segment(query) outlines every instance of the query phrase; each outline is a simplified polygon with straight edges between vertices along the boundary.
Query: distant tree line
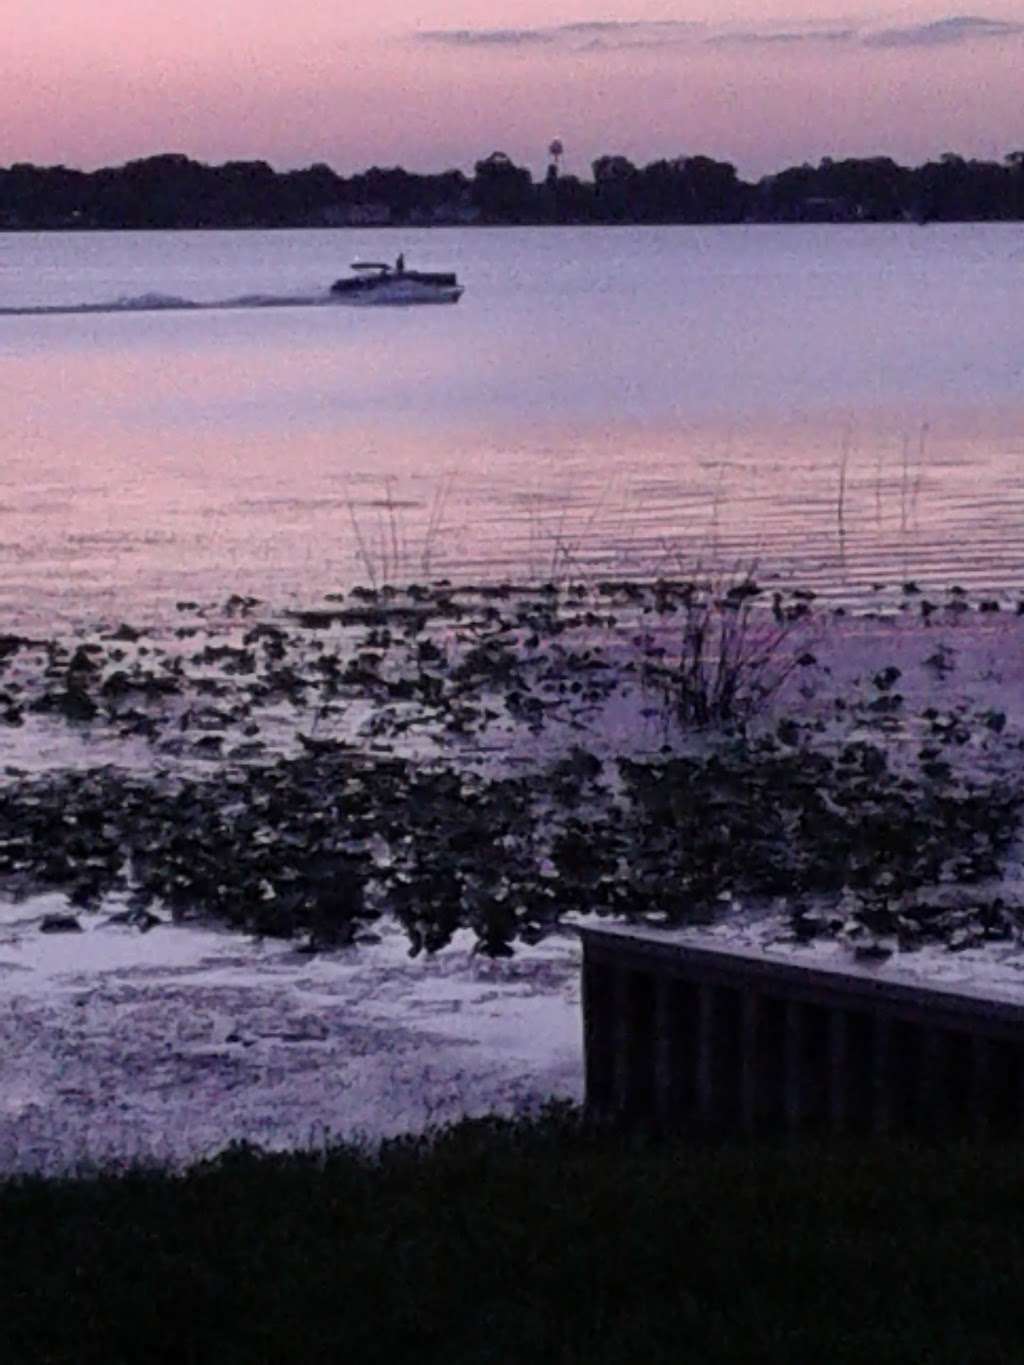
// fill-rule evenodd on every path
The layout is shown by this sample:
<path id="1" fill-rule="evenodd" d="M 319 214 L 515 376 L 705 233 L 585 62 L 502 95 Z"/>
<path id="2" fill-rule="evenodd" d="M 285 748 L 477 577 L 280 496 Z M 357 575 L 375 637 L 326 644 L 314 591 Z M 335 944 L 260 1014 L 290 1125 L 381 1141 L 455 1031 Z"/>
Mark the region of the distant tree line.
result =
<path id="1" fill-rule="evenodd" d="M 264 161 L 235 161 L 212 167 L 180 154 L 159 155 L 92 172 L 19 163 L 0 170 L 0 229 L 47 229 L 311 227 L 360 225 L 817 222 L 980 221 L 1024 220 L 1024 151 L 1014 151 L 999 162 L 972 160 L 950 153 L 916 168 L 903 167 L 888 157 L 852 158 L 791 167 L 750 184 L 740 179 L 733 165 L 700 155 L 661 159 L 639 167 L 621 155 L 603 155 L 593 162 L 591 181 L 562 173 L 554 162 L 540 182 L 500 151 L 477 161 L 472 178 L 457 169 L 429 175 L 375 167 L 346 179 L 324 164 L 278 173 Z"/>

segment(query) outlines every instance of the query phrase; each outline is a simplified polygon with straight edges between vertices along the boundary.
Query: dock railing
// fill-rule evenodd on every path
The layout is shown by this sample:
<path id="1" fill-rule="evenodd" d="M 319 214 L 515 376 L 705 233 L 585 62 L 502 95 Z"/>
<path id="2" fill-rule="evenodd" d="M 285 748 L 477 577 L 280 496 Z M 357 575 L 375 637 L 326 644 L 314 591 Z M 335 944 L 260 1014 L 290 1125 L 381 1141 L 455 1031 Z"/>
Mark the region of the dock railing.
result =
<path id="1" fill-rule="evenodd" d="M 595 1118 L 663 1130 L 739 1136 L 820 1131 L 860 1133 L 910 1132 L 956 1136 L 1020 1132 L 1024 1125 L 1024 990 L 1020 1001 L 904 979 L 891 966 L 809 965 L 743 948 L 730 949 L 697 942 L 695 936 L 643 928 L 608 928 L 582 927 L 584 1037 L 587 1111 Z"/>

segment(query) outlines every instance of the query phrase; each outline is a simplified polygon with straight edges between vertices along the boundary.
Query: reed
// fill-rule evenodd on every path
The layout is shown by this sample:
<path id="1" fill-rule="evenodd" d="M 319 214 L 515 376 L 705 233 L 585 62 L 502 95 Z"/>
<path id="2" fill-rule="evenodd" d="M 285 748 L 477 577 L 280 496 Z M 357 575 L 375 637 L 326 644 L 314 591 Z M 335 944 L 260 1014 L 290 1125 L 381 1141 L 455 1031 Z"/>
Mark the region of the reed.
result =
<path id="1" fill-rule="evenodd" d="M 845 517 L 848 471 L 851 454 L 852 438 L 851 430 L 848 426 L 844 431 L 841 446 L 839 463 L 836 514 L 840 561 L 845 561 L 846 528 Z"/>
<path id="2" fill-rule="evenodd" d="M 683 620 L 673 663 L 653 666 L 653 674 L 678 722 L 690 727 L 712 728 L 744 721 L 761 710 L 778 691 L 798 665 L 802 653 L 792 647 L 797 634 L 805 635 L 810 611 L 804 601 L 786 605 L 776 593 L 771 611 L 764 609 L 762 589 L 756 584 L 753 567 L 731 577 L 704 577 L 685 584 L 682 593 Z"/>
<path id="3" fill-rule="evenodd" d="M 384 475 L 382 496 L 371 503 L 358 503 L 350 494 L 345 501 L 354 539 L 356 562 L 366 576 L 367 586 L 375 589 L 409 580 L 419 574 L 428 578 L 432 575 L 437 548 L 446 533 L 445 517 L 457 475 L 449 470 L 435 486 L 425 526 L 414 543 L 402 515 L 411 505 L 396 497 L 397 480 L 394 475 Z"/>

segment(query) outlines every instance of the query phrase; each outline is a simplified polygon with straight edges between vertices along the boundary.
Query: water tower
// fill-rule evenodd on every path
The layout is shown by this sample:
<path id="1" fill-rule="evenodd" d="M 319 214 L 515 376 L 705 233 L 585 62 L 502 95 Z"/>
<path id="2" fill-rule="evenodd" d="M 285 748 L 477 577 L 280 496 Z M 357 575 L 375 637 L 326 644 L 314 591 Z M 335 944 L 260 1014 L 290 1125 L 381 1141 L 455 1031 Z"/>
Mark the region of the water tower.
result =
<path id="1" fill-rule="evenodd" d="M 549 154 L 552 159 L 551 163 L 555 178 L 559 174 L 561 159 L 564 152 L 564 147 L 561 139 L 555 137 L 550 144 L 549 149 Z"/>

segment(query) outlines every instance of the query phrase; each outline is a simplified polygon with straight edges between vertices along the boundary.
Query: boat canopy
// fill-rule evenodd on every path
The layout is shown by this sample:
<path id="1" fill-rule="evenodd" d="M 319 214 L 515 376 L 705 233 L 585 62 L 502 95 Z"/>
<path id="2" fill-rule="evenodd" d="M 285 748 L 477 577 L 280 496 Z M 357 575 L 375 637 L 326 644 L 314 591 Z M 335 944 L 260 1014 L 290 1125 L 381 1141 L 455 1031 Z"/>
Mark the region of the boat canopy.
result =
<path id="1" fill-rule="evenodd" d="M 358 271 L 366 271 L 370 270 L 387 271 L 391 269 L 391 265 L 381 262 L 352 262 L 351 269 Z"/>

